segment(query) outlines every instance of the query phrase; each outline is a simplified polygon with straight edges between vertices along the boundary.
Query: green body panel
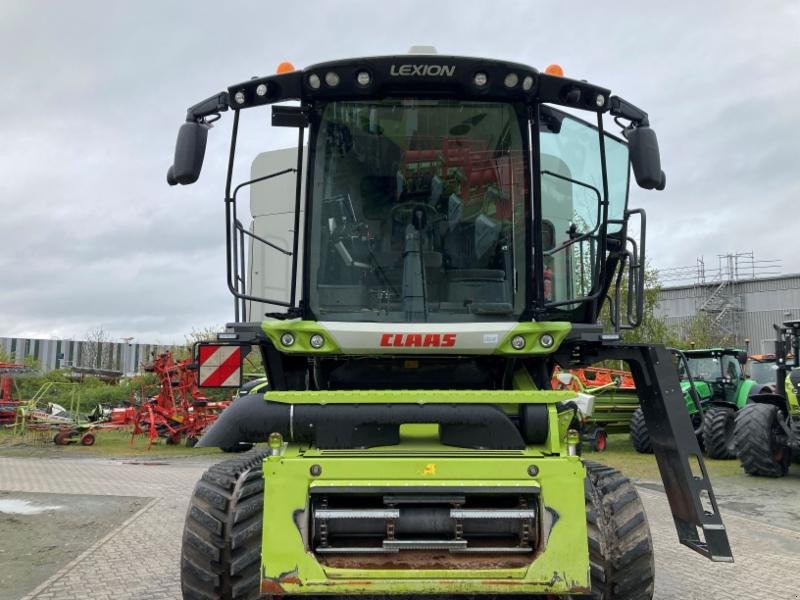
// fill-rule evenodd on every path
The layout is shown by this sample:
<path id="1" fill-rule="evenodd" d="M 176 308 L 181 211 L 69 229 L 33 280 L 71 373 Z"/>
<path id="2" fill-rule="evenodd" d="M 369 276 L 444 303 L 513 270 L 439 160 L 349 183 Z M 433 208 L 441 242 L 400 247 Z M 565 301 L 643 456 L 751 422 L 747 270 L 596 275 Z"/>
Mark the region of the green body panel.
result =
<path id="1" fill-rule="evenodd" d="M 707 382 L 700 380 L 695 380 L 694 387 L 700 399 L 701 405 L 710 400 L 713 394 L 712 393 L 711 387 Z M 689 392 L 691 385 L 689 381 L 680 381 L 681 388 L 689 415 L 697 414 L 698 410 Z"/>
<path id="2" fill-rule="evenodd" d="M 268 457 L 264 463 L 265 490 L 262 553 L 262 590 L 266 593 L 317 594 L 348 593 L 389 594 L 466 593 L 586 593 L 590 586 L 583 486 L 585 470 L 578 457 L 541 457 L 536 451 L 481 451 L 440 446 L 434 438 L 424 438 L 424 428 L 413 428 L 399 446 L 361 450 L 317 450 L 288 446 L 283 455 Z M 309 487 L 368 486 L 515 486 L 540 489 L 540 501 L 547 510 L 541 514 L 558 515 L 552 523 L 546 524 L 540 549 L 528 567 L 499 569 L 352 569 L 328 567 L 320 563 L 306 548 L 302 524 L 308 522 Z M 533 463 L 540 469 L 535 478 L 528 475 L 528 467 Z M 319 477 L 310 476 L 311 464 L 322 468 Z"/>
<path id="3" fill-rule="evenodd" d="M 554 352 L 564 340 L 571 330 L 572 326 L 570 322 L 524 322 L 518 324 L 501 342 L 495 351 L 494 355 L 506 355 L 510 356 L 525 355 L 544 355 Z M 525 347 L 520 350 L 514 349 L 511 345 L 511 339 L 517 336 L 523 336 L 526 341 Z M 541 346 L 540 337 L 547 333 L 553 337 L 554 343 L 549 347 Z"/>
<path id="4" fill-rule="evenodd" d="M 800 416 L 800 402 L 794 390 L 790 381 L 788 375 L 785 380 L 785 394 L 788 402 L 790 415 L 795 416 Z"/>
<path id="5" fill-rule="evenodd" d="M 276 349 L 286 353 L 299 354 L 334 355 L 342 353 L 330 332 L 317 321 L 291 320 L 283 321 L 263 321 L 261 327 Z M 324 336 L 325 344 L 319 349 L 313 348 L 310 344 L 310 339 L 315 333 Z M 285 333 L 291 333 L 296 341 L 290 346 L 284 346 L 279 339 Z"/>
<path id="6" fill-rule="evenodd" d="M 280 391 L 272 390 L 267 393 L 270 401 L 293 404 L 349 404 L 353 403 L 374 404 L 396 403 L 401 404 L 426 404 L 431 403 L 516 405 L 531 403 L 554 403 L 576 398 L 576 393 L 569 390 L 438 390 L 423 389 L 419 390 L 342 390 L 308 391 Z"/>
<path id="7" fill-rule="evenodd" d="M 749 379 L 742 381 L 737 390 L 736 397 L 736 405 L 737 409 L 742 409 L 747 403 L 748 398 L 753 388 L 759 385 L 756 381 Z"/>

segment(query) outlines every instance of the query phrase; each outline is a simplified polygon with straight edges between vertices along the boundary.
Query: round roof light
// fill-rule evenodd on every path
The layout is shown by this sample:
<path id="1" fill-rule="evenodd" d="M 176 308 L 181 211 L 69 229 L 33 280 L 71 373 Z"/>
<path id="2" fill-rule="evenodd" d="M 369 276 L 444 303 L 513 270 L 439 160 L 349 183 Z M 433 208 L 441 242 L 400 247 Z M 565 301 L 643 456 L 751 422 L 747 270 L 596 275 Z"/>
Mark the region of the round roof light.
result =
<path id="1" fill-rule="evenodd" d="M 516 86 L 519 80 L 518 75 L 512 72 L 507 74 L 504 80 L 504 85 L 508 88 L 512 88 Z"/>
<path id="2" fill-rule="evenodd" d="M 478 87 L 484 87 L 488 82 L 488 77 L 486 73 L 482 72 L 477 72 L 474 77 L 474 84 Z"/>
<path id="3" fill-rule="evenodd" d="M 336 87 L 340 82 L 340 78 L 338 74 L 332 71 L 325 74 L 325 81 L 328 86 L 332 87 Z"/>
<path id="4" fill-rule="evenodd" d="M 356 79 L 358 84 L 362 86 L 366 86 L 370 84 L 371 80 L 371 77 L 368 71 L 360 71 L 357 75 Z"/>
<path id="5" fill-rule="evenodd" d="M 321 81 L 318 75 L 313 73 L 308 77 L 308 82 L 309 86 L 313 89 L 319 89 L 321 85 Z"/>
<path id="6" fill-rule="evenodd" d="M 533 86 L 533 77 L 531 76 L 526 76 L 523 80 L 522 86 L 524 91 L 529 91 Z"/>
<path id="7" fill-rule="evenodd" d="M 234 98 L 237 104 L 244 104 L 245 100 L 245 94 L 241 91 L 239 91 L 235 93 Z"/>
<path id="8" fill-rule="evenodd" d="M 256 91 L 257 96 L 261 97 L 266 96 L 268 89 L 268 88 L 267 84 L 263 83 L 257 86 Z"/>

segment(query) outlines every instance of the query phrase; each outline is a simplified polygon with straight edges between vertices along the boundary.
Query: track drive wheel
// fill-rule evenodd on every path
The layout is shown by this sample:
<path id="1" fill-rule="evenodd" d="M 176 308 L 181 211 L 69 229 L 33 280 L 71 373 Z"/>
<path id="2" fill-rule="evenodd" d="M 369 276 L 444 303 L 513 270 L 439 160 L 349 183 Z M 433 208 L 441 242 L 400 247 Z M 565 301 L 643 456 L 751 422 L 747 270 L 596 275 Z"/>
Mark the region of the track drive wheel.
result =
<path id="1" fill-rule="evenodd" d="M 779 409 L 775 405 L 762 403 L 752 403 L 747 405 L 737 413 L 734 434 L 738 457 L 745 472 L 751 475 L 770 477 L 781 477 L 787 474 L 790 460 L 790 449 L 784 445 L 777 439 L 782 432 L 779 422 Z"/>
<path id="2" fill-rule="evenodd" d="M 703 416 L 703 440 L 708 456 L 713 459 L 736 459 L 736 447 L 734 435 L 736 412 L 732 407 L 712 406 L 705 410 Z"/>
<path id="3" fill-rule="evenodd" d="M 652 444 L 646 424 L 643 412 L 641 408 L 637 408 L 632 415 L 630 422 L 630 435 L 634 449 L 640 453 L 653 453 Z"/>
<path id="4" fill-rule="evenodd" d="M 652 541 L 648 521 L 640 498 L 631 481 L 616 469 L 595 462 L 585 462 L 586 471 L 585 492 L 592 592 L 592 597 L 604 600 L 651 600 L 654 592 L 654 561 Z"/>
<path id="5" fill-rule="evenodd" d="M 268 453 L 262 450 L 254 450 L 210 467 L 195 486 L 185 521 L 181 555 L 181 586 L 184 599 L 221 600 L 247 600 L 260 597 L 261 534 L 262 530 L 263 492 L 262 461 Z"/>

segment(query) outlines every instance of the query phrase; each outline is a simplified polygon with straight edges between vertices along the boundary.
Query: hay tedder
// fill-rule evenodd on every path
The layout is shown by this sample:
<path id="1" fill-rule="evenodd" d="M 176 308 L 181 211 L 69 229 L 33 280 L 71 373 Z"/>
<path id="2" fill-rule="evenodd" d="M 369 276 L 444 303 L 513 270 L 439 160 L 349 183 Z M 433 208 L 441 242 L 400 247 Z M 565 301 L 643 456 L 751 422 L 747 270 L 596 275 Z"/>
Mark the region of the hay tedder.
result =
<path id="1" fill-rule="evenodd" d="M 638 393 L 680 542 L 713 561 L 732 561 L 727 536 L 684 403 L 671 355 L 663 346 L 622 342 L 620 330 L 639 324 L 643 310 L 645 213 L 627 206 L 630 165 L 640 188 L 664 189 L 657 139 L 645 112 L 600 86 L 566 77 L 556 65 L 542 71 L 514 62 L 438 55 L 430 48 L 411 54 L 330 61 L 299 70 L 283 63 L 277 75 L 247 79 L 189 108 L 179 134 L 168 183 L 187 185 L 199 179 L 210 125 L 229 109 L 233 114 L 225 196 L 228 286 L 235 297 L 235 321 L 201 352 L 200 379 L 237 386 L 243 348 L 259 347 L 268 380 L 241 394 L 200 439 L 198 446 L 266 445 L 210 468 L 196 485 L 186 518 L 180 562 L 184 598 L 455 596 L 595 597 L 612 600 L 652 598 L 655 572 L 651 534 L 636 487 L 618 470 L 581 459 L 577 424 L 592 395 L 552 388 L 551 373 L 615 359 L 627 362 Z M 237 146 L 260 144 L 241 141 L 240 115 L 272 106 L 272 126 L 295 128 L 297 150 L 265 152 L 254 158 L 248 180 L 235 182 Z M 610 301 L 617 331 L 605 334 L 597 320 L 604 301 Z M 242 217 L 242 195 L 249 192 L 251 223 Z M 605 130 L 607 116 L 622 127 L 621 138 Z M 629 220 L 640 219 L 638 240 L 629 233 Z"/>
<path id="2" fill-rule="evenodd" d="M 153 373 L 158 377 L 159 383 L 158 392 L 150 397 L 143 391 L 139 409 L 132 413 L 130 409 L 118 409 L 117 422 L 133 418 L 135 427 L 132 436 L 143 433 L 149 438 L 149 444 L 162 437 L 169 445 L 179 444 L 184 439 L 187 446 L 194 446 L 201 435 L 230 403 L 229 401 L 214 402 L 208 399 L 197 387 L 197 373 L 192 367 L 192 359 L 175 361 L 172 352 L 168 351 L 157 355 L 152 362 L 144 366 L 144 371 Z M 111 419 L 112 424 L 115 416 L 112 410 Z"/>

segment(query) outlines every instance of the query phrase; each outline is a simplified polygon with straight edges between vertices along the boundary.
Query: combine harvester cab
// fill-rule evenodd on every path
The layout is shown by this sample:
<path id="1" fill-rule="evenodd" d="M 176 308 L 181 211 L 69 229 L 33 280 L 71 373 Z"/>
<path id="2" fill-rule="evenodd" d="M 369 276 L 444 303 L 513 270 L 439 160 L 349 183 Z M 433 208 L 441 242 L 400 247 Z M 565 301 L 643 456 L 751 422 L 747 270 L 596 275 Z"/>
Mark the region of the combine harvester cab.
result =
<path id="1" fill-rule="evenodd" d="M 646 113 L 599 86 L 565 77 L 556 65 L 543 72 L 519 63 L 427 53 L 334 61 L 298 70 L 283 63 L 277 75 L 250 79 L 191 107 L 180 131 L 168 183 L 191 184 L 199 177 L 209 126 L 225 111 L 234 111 L 225 200 L 228 286 L 235 297 L 235 323 L 197 352 L 200 382 L 239 386 L 241 357 L 254 346 L 261 352 L 268 381 L 239 396 L 199 441 L 199 447 L 268 443 L 208 470 L 195 489 L 184 528 L 181 587 L 186 598 L 247 598 L 289 595 L 545 595 L 553 597 L 651 598 L 655 565 L 647 521 L 634 486 L 618 471 L 581 460 L 576 425 L 592 398 L 550 386 L 554 368 L 582 368 L 603 360 L 626 360 L 634 377 L 681 543 L 713 560 L 732 561 L 729 544 L 666 348 L 622 342 L 618 330 L 638 324 L 642 314 L 645 212 L 627 207 L 630 164 L 641 188 L 664 188 L 657 143 Z M 242 113 L 272 105 L 272 125 L 297 129 L 297 151 L 266 153 L 254 159 L 249 180 L 234 182 Z M 608 297 L 618 332 L 604 335 L 597 316 Z M 606 115 L 623 125 L 622 139 L 604 131 Z M 249 192 L 253 221 L 243 222 L 241 203 Z M 629 237 L 630 218 L 640 219 L 640 240 Z M 629 302 L 622 307 L 622 283 L 627 275 Z"/>

